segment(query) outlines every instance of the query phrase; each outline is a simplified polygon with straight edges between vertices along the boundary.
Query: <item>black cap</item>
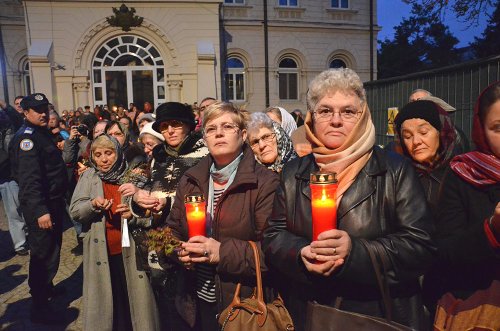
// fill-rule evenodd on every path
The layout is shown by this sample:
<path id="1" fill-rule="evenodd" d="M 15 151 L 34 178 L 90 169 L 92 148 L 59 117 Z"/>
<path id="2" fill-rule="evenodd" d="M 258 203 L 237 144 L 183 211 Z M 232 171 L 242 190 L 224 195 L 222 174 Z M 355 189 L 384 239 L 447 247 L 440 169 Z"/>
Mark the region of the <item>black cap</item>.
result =
<path id="1" fill-rule="evenodd" d="M 35 93 L 25 97 L 22 99 L 20 104 L 23 110 L 28 110 L 31 108 L 33 109 L 41 106 L 48 105 L 49 105 L 49 102 L 45 95 L 41 93 Z"/>
<path id="2" fill-rule="evenodd" d="M 156 114 L 156 120 L 153 124 L 152 127 L 155 131 L 160 132 L 160 123 L 170 120 L 175 120 L 180 121 L 188 125 L 191 131 L 195 129 L 196 123 L 195 118 L 191 107 L 185 104 L 176 102 L 168 102 L 162 104 L 158 106 L 155 112 Z"/>
<path id="3" fill-rule="evenodd" d="M 425 100 L 417 100 L 409 103 L 403 107 L 396 117 L 394 121 L 396 125 L 398 131 L 400 131 L 403 122 L 409 119 L 417 118 L 422 119 L 430 123 L 436 130 L 441 131 L 441 126 L 442 128 L 440 117 L 439 106 L 435 103 L 431 101 Z"/>

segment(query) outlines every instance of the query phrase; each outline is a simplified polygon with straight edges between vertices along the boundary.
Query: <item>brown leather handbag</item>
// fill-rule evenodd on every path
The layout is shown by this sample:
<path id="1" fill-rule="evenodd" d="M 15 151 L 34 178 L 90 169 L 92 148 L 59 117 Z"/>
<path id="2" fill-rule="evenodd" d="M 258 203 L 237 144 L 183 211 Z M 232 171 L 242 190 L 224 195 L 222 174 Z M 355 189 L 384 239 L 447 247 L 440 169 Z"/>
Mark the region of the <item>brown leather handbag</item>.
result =
<path id="1" fill-rule="evenodd" d="M 241 300 L 240 295 L 241 283 L 237 284 L 233 300 L 229 306 L 221 313 L 218 320 L 221 327 L 221 331 L 272 331 L 279 330 L 288 331 L 295 330 L 291 317 L 285 307 L 282 299 L 279 295 L 271 303 L 265 304 L 262 285 L 262 278 L 260 266 L 260 259 L 257 247 L 254 241 L 248 241 L 253 250 L 255 261 L 256 278 L 257 282 L 252 297 Z"/>
<path id="2" fill-rule="evenodd" d="M 387 284 L 380 271 L 380 266 L 375 256 L 379 256 L 382 262 L 384 277 L 386 273 L 386 257 L 379 243 L 369 243 L 362 239 L 361 242 L 367 249 L 376 274 L 377 282 L 381 292 L 386 315 L 385 319 L 363 314 L 345 311 L 340 309 L 342 298 L 337 298 L 334 307 L 322 305 L 315 302 L 308 302 L 306 324 L 306 331 L 334 331 L 357 330 L 384 331 L 407 331 L 412 330 L 411 328 L 392 321 L 391 310 L 391 301 Z"/>

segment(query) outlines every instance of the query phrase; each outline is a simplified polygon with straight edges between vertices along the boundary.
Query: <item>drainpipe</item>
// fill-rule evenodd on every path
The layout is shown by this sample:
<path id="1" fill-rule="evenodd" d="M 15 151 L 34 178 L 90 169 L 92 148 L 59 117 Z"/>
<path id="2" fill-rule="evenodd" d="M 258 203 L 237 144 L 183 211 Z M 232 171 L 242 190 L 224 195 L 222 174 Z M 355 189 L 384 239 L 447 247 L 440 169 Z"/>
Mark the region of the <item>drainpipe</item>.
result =
<path id="1" fill-rule="evenodd" d="M 369 10 L 370 14 L 370 26 L 369 30 L 370 50 L 370 81 L 373 81 L 374 77 L 374 50 L 373 43 L 374 29 L 373 14 L 374 16 L 373 0 L 370 0 L 369 4 L 370 6 Z"/>
<path id="2" fill-rule="evenodd" d="M 7 83 L 6 62 L 5 50 L 3 40 L 2 29 L 0 24 L 0 62 L 2 74 L 3 87 L 4 93 L 4 99 L 7 104 L 9 104 L 9 95 Z"/>
<path id="3" fill-rule="evenodd" d="M 267 0 L 263 0 L 264 12 L 264 36 L 265 68 L 265 100 L 266 108 L 269 107 L 270 103 L 269 98 L 269 70 L 268 37 L 268 17 Z"/>

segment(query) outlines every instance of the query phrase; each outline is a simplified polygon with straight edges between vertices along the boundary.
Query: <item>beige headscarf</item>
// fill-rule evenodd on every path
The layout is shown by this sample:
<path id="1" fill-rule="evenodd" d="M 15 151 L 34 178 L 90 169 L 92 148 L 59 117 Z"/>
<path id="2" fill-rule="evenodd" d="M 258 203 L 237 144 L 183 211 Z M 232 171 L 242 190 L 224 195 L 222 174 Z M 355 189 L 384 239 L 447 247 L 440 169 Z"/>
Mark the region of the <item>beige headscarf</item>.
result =
<path id="1" fill-rule="evenodd" d="M 358 174 L 368 161 L 371 156 L 373 147 L 375 143 L 375 128 L 371 118 L 371 114 L 368 107 L 365 102 L 363 107 L 362 114 L 360 118 L 342 145 L 335 149 L 329 149 L 317 138 L 313 132 L 313 121 L 311 112 L 307 113 L 305 121 L 306 132 L 306 136 L 312 145 L 312 149 L 316 162 L 319 166 L 321 171 L 336 172 L 338 181 L 337 198 L 337 206 L 346 190 L 351 186 Z"/>

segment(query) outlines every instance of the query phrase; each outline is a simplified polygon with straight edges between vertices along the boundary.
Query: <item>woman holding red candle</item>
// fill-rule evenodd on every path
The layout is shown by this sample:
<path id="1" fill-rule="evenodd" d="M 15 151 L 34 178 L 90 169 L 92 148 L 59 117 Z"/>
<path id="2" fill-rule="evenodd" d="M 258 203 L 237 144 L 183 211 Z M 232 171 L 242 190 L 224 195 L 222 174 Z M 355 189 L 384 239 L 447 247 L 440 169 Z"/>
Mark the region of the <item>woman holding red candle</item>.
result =
<path id="1" fill-rule="evenodd" d="M 217 102 L 208 107 L 204 114 L 203 125 L 204 138 L 210 154 L 193 167 L 185 172 L 179 183 L 173 206 L 167 221 L 177 236 L 185 241 L 179 254 L 179 260 L 189 269 L 194 269 L 196 294 L 197 312 L 195 330 L 219 330 L 215 315 L 223 310 L 232 300 L 237 283 L 242 282 L 242 297 L 251 296 L 253 285 L 247 282 L 253 277 L 255 267 L 252 250 L 248 244 L 248 240 L 259 242 L 271 210 L 275 191 L 278 185 L 278 175 L 256 162 L 252 150 L 245 142 L 247 137 L 246 124 L 249 114 L 239 110 L 229 103 Z M 201 194 L 206 201 L 206 234 L 189 237 L 189 228 L 193 221 L 186 213 L 185 197 Z M 264 271 L 268 268 L 263 264 Z"/>
<path id="2" fill-rule="evenodd" d="M 307 136 L 313 147 L 312 154 L 290 161 L 283 169 L 280 187 L 277 192 L 269 225 L 264 234 L 263 247 L 268 262 L 280 273 L 276 275 L 287 294 L 286 303 L 298 331 L 304 329 L 306 304 L 309 300 L 333 306 L 337 298 L 342 298 L 340 309 L 375 316 L 384 316 L 378 287 L 368 253 L 358 239 L 381 242 L 389 262 L 389 284 L 392 296 L 393 320 L 420 330 L 423 315 L 418 278 L 423 274 L 432 261 L 435 251 L 430 235 L 433 225 L 422 188 L 411 164 L 400 156 L 383 150 L 375 146 L 375 130 L 367 104 L 362 82 L 356 73 L 347 68 L 325 70 L 310 82 L 307 98 L 308 110 L 305 124 Z M 338 187 L 335 194 L 337 225 L 319 234 L 317 239 L 313 239 L 312 208 L 310 181 L 311 174 L 317 171 L 335 173 L 338 180 Z"/>
<path id="3" fill-rule="evenodd" d="M 83 266 L 83 330 L 160 330 L 159 318 L 153 293 L 145 272 L 137 270 L 134 240 L 130 235 L 128 247 L 123 247 L 123 236 L 130 234 L 124 227 L 126 220 L 130 221 L 132 216 L 126 203 L 122 203 L 122 197 L 119 188 L 128 166 L 119 142 L 111 136 L 101 135 L 92 142 L 90 149 L 90 160 L 92 167 L 81 175 L 73 195 L 70 207 L 70 215 L 75 221 L 87 226 L 89 230 L 84 239 Z"/>

